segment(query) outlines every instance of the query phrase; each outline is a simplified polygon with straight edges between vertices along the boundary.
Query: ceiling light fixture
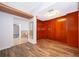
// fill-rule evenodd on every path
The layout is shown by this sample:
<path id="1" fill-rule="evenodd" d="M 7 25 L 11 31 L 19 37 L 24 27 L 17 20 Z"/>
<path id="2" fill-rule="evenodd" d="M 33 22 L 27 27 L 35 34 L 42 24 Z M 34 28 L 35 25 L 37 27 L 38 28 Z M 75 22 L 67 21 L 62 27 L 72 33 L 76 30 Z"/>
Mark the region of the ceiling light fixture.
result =
<path id="1" fill-rule="evenodd" d="M 59 11 L 55 10 L 54 10 L 47 12 L 45 15 L 45 17 L 50 17 L 59 15 Z"/>
<path id="2" fill-rule="evenodd" d="M 66 20 L 66 18 L 61 19 L 57 20 L 57 22 L 67 21 Z"/>

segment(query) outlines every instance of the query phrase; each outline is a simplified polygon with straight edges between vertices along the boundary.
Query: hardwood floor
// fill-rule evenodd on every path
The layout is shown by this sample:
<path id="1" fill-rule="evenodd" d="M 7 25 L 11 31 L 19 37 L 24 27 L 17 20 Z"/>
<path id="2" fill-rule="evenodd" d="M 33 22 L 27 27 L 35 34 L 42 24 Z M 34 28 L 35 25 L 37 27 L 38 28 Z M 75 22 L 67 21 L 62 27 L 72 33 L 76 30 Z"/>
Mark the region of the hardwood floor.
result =
<path id="1" fill-rule="evenodd" d="M 79 50 L 75 48 L 71 47 L 61 43 L 47 39 L 41 39 L 37 41 L 39 42 L 38 43 L 34 45 L 30 43 L 21 44 L 8 49 L 7 49 L 0 51 L 0 56 L 3 57 L 51 57 L 49 56 L 54 57 L 65 57 L 63 56 L 67 57 L 71 57 L 75 56 L 79 57 Z"/>

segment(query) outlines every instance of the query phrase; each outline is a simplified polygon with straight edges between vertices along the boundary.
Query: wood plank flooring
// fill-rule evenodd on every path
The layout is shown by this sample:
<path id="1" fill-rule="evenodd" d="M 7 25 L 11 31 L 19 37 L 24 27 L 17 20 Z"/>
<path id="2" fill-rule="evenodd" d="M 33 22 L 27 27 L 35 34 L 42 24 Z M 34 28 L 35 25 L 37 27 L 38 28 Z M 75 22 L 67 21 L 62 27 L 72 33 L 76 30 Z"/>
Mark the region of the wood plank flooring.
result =
<path id="1" fill-rule="evenodd" d="M 79 57 L 79 50 L 75 48 L 71 47 L 61 43 L 47 39 L 40 39 L 39 41 L 38 39 L 38 43 L 34 45 L 30 43 L 26 43 L 15 46 L 8 49 L 7 49 L 0 51 L 0 57 L 65 57 L 63 56 L 68 57 L 72 57 L 76 56 L 74 57 Z"/>

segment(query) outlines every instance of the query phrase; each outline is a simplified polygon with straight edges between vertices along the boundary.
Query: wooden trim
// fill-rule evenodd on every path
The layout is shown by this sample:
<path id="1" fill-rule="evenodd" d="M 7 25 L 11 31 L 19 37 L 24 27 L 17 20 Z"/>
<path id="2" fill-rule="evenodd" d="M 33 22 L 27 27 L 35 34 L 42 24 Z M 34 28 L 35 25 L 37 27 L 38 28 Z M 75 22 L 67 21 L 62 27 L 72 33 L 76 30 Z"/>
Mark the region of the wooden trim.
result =
<path id="1" fill-rule="evenodd" d="M 0 3 L 0 11 L 1 11 L 12 14 L 18 16 L 30 19 L 31 17 L 32 19 L 33 15 L 29 13 L 25 12 L 22 11 L 12 7 L 5 5 L 7 4 Z"/>

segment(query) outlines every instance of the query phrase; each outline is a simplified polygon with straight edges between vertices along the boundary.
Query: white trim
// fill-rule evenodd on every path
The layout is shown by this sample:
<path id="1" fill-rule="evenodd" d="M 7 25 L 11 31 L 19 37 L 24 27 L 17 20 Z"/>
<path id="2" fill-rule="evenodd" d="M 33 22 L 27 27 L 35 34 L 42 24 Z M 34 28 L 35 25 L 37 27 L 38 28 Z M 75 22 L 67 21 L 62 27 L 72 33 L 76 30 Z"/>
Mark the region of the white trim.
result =
<path id="1" fill-rule="evenodd" d="M 33 22 L 32 20 L 33 24 L 33 39 L 30 38 L 30 34 L 28 38 L 28 42 L 29 42 L 33 44 L 36 44 L 37 43 L 36 34 L 36 16 L 35 16 L 32 18 Z M 30 29 L 29 28 L 29 30 L 30 30 Z"/>

